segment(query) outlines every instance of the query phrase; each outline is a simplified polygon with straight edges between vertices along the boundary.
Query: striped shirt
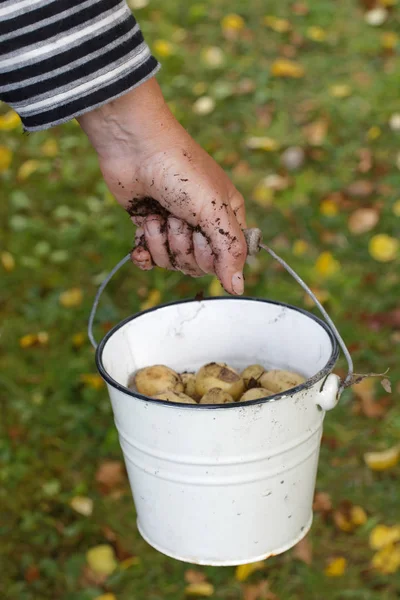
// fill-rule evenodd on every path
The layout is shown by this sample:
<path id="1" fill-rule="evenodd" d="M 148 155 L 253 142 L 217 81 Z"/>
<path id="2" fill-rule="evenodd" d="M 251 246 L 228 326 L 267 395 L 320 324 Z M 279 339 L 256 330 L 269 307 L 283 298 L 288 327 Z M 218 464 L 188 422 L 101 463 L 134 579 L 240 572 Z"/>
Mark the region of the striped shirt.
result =
<path id="1" fill-rule="evenodd" d="M 41 130 L 67 121 L 121 96 L 154 75 L 159 70 L 159 64 L 151 54 L 138 25 L 125 0 L 0 0 L 0 99 L 11 106 L 20 115 L 25 131 Z"/>

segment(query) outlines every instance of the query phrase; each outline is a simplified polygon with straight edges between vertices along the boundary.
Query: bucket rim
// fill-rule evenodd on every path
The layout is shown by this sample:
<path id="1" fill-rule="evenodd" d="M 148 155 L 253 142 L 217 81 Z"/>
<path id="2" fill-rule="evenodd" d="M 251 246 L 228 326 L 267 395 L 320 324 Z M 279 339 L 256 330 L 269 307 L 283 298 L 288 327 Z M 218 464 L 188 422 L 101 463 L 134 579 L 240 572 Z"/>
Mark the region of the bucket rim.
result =
<path id="1" fill-rule="evenodd" d="M 304 309 L 284 302 L 260 298 L 246 297 L 218 296 L 201 300 L 187 299 L 160 304 L 130 316 L 121 321 L 108 331 L 99 343 L 96 349 L 95 360 L 98 371 L 105 381 L 114 388 L 135 399 L 148 403 L 190 410 L 204 410 L 208 409 L 219 410 L 226 410 L 273 402 L 295 395 L 297 392 L 309 389 L 318 382 L 324 380 L 332 371 L 339 357 L 339 347 L 335 335 L 327 323 L 312 313 Z M 245 301 L 258 302 L 280 306 L 296 311 L 315 321 L 325 330 L 332 344 L 332 351 L 329 359 L 324 367 L 312 377 L 301 384 L 284 392 L 275 394 L 268 397 L 250 401 L 221 404 L 188 404 L 155 399 L 133 391 L 118 382 L 109 375 L 103 364 L 102 357 L 104 349 L 109 339 L 121 328 L 131 321 L 144 315 L 169 307 L 182 304 L 211 302 L 212 301 L 234 301 L 238 302 Z"/>

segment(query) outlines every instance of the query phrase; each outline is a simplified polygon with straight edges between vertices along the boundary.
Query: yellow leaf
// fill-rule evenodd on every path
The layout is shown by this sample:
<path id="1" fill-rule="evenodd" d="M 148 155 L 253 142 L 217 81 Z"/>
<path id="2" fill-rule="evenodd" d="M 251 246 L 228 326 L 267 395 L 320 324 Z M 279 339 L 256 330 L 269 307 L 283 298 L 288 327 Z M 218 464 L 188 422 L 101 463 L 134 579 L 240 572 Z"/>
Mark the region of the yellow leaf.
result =
<path id="1" fill-rule="evenodd" d="M 142 310 L 146 310 L 151 308 L 159 304 L 161 299 L 161 294 L 159 290 L 158 289 L 154 289 L 150 291 L 148 296 L 146 300 L 142 303 L 141 302 L 140 309 Z"/>
<path id="2" fill-rule="evenodd" d="M 92 374 L 88 373 L 90 374 L 82 374 L 80 377 L 80 381 L 86 386 L 93 389 L 97 390 L 101 389 L 104 385 L 104 381 L 103 380 L 99 374 Z"/>
<path id="3" fill-rule="evenodd" d="M 291 27 L 290 22 L 284 19 L 273 16 L 265 16 L 263 20 L 264 24 L 269 27 L 273 30 L 279 33 L 284 33 L 290 31 Z"/>
<path id="4" fill-rule="evenodd" d="M 370 548 L 374 550 L 379 550 L 400 541 L 400 525 L 389 527 L 385 525 L 378 525 L 373 528 L 370 534 L 369 541 Z"/>
<path id="5" fill-rule="evenodd" d="M 274 194 L 273 189 L 266 187 L 264 183 L 260 182 L 254 189 L 252 194 L 254 199 L 256 203 L 263 207 L 267 207 L 272 205 Z"/>
<path id="6" fill-rule="evenodd" d="M 166 40 L 158 39 L 153 43 L 153 47 L 154 53 L 160 57 L 161 58 L 166 58 L 170 56 L 174 53 L 174 47 L 170 42 Z"/>
<path id="7" fill-rule="evenodd" d="M 308 251 L 309 247 L 308 243 L 303 240 L 299 239 L 294 241 L 292 248 L 292 253 L 296 256 L 303 256 Z"/>
<path id="8" fill-rule="evenodd" d="M 327 38 L 327 32 L 323 29 L 320 27 L 316 26 L 312 26 L 308 28 L 306 32 L 306 36 L 310 39 L 316 42 L 322 42 L 326 40 Z"/>
<path id="9" fill-rule="evenodd" d="M 263 569 L 265 565 L 265 561 L 258 561 L 253 563 L 245 564 L 237 566 L 235 572 L 235 577 L 237 581 L 242 582 L 246 580 L 253 572 Z"/>
<path id="10" fill-rule="evenodd" d="M 117 563 L 113 549 L 110 545 L 104 544 L 96 546 L 87 551 L 86 558 L 88 565 L 96 574 L 107 576 L 111 575 L 117 569 Z"/>
<path id="11" fill-rule="evenodd" d="M 393 212 L 396 217 L 400 217 L 400 200 L 397 200 L 394 204 L 392 208 Z"/>
<path id="12" fill-rule="evenodd" d="M 327 302 L 328 301 L 330 297 L 329 293 L 325 290 L 313 288 L 311 288 L 312 291 L 319 301 L 319 302 L 323 304 Z M 305 294 L 304 299 L 305 305 L 310 308 L 311 307 L 315 307 L 315 304 L 308 294 Z"/>
<path id="13" fill-rule="evenodd" d="M 5 146 L 4 145 L 0 145 L 0 173 L 3 172 L 7 171 L 10 166 L 12 160 L 13 154 L 11 150 Z"/>
<path id="14" fill-rule="evenodd" d="M 83 291 L 79 288 L 72 288 L 60 294 L 59 301 L 61 305 L 65 308 L 72 308 L 80 306 L 83 300 Z"/>
<path id="15" fill-rule="evenodd" d="M 75 348 L 79 348 L 85 343 L 86 339 L 86 333 L 81 332 L 74 334 L 72 337 L 72 343 Z"/>
<path id="16" fill-rule="evenodd" d="M 199 583 L 192 583 L 188 585 L 185 589 L 185 594 L 189 596 L 197 596 L 208 597 L 212 596 L 214 592 L 214 588 L 212 584 L 205 582 Z"/>
<path id="17" fill-rule="evenodd" d="M 220 282 L 217 278 L 214 278 L 211 282 L 209 286 L 208 291 L 210 296 L 215 297 L 223 295 L 224 291 L 222 286 Z"/>
<path id="18" fill-rule="evenodd" d="M 391 574 L 396 572 L 400 567 L 400 546 L 391 544 L 385 547 L 377 552 L 373 557 L 371 563 L 372 567 L 384 574 Z"/>
<path id="19" fill-rule="evenodd" d="M 4 114 L 5 115 L 0 115 L 0 131 L 9 131 L 19 126 L 21 122 L 20 118 L 16 112 L 11 110 Z"/>
<path id="20" fill-rule="evenodd" d="M 193 94 L 197 96 L 201 96 L 204 95 L 207 90 L 207 86 L 205 82 L 198 82 L 193 86 L 192 90 Z"/>
<path id="21" fill-rule="evenodd" d="M 375 140 L 375 139 L 379 138 L 382 132 L 380 128 L 377 126 L 373 126 L 368 130 L 367 135 L 367 139 L 371 141 Z"/>
<path id="22" fill-rule="evenodd" d="M 343 575 L 346 569 L 347 565 L 347 560 L 343 557 L 338 557 L 338 558 L 331 560 L 326 568 L 324 572 L 326 576 L 331 577 L 338 577 Z"/>
<path id="23" fill-rule="evenodd" d="M 271 69 L 271 74 L 276 77 L 300 78 L 304 77 L 305 72 L 303 66 L 296 62 L 285 59 L 278 59 L 272 64 Z"/>
<path id="24" fill-rule="evenodd" d="M 15 266 L 15 260 L 13 256 L 10 252 L 4 250 L 1 254 L 0 258 L 4 269 L 8 272 L 10 272 L 14 270 Z"/>
<path id="25" fill-rule="evenodd" d="M 107 593 L 96 597 L 94 600 L 117 600 L 116 596 L 112 593 Z"/>
<path id="26" fill-rule="evenodd" d="M 91 498 L 82 496 L 76 496 L 71 499 L 70 504 L 71 508 L 81 515 L 86 516 L 90 516 L 93 511 L 93 501 Z"/>
<path id="27" fill-rule="evenodd" d="M 339 211 L 338 210 L 338 206 L 336 202 L 335 203 L 332 199 L 326 198 L 328 199 L 323 200 L 320 205 L 320 212 L 325 216 L 331 217 L 337 215 Z"/>
<path id="28" fill-rule="evenodd" d="M 371 470 L 378 471 L 382 471 L 390 469 L 398 464 L 400 456 L 400 446 L 396 446 L 381 452 L 369 452 L 364 454 L 364 460 L 366 464 Z"/>
<path id="29" fill-rule="evenodd" d="M 351 509 L 351 518 L 352 522 L 355 526 L 359 526 L 364 525 L 367 520 L 367 515 L 363 507 L 356 505 L 354 505 Z"/>
<path id="30" fill-rule="evenodd" d="M 278 150 L 280 147 L 280 143 L 274 139 L 266 136 L 262 137 L 253 136 L 246 139 L 246 144 L 247 148 L 252 149 L 268 151 L 272 152 Z"/>
<path id="31" fill-rule="evenodd" d="M 321 253 L 317 260 L 316 265 L 316 272 L 323 277 L 329 277 L 337 273 L 340 269 L 340 263 L 334 258 L 330 252 L 326 251 Z"/>
<path id="32" fill-rule="evenodd" d="M 221 22 L 221 26 L 223 31 L 238 31 L 242 30 L 245 26 L 244 19 L 240 16 L 236 14 L 232 13 L 227 15 L 223 18 Z"/>
<path id="33" fill-rule="evenodd" d="M 141 563 L 141 559 L 137 556 L 133 556 L 124 560 L 120 563 L 120 567 L 122 570 L 126 570 L 133 566 L 135 566 Z"/>
<path id="34" fill-rule="evenodd" d="M 32 159 L 30 159 L 26 161 L 19 167 L 17 174 L 17 179 L 21 181 L 23 181 L 29 178 L 34 172 L 38 170 L 40 163 L 38 160 Z"/>
<path id="35" fill-rule="evenodd" d="M 58 152 L 58 146 L 57 141 L 53 138 L 49 138 L 42 144 L 40 148 L 43 155 L 50 158 L 57 156 Z"/>
<path id="36" fill-rule="evenodd" d="M 36 344 L 38 340 L 36 334 L 27 334 L 20 338 L 19 343 L 21 348 L 27 348 L 31 347 Z"/>
<path id="37" fill-rule="evenodd" d="M 350 96 L 352 92 L 352 90 L 350 86 L 346 84 L 335 84 L 337 85 L 332 85 L 329 89 L 330 95 L 336 98 L 343 99 L 341 98 L 346 98 Z"/>
<path id="38" fill-rule="evenodd" d="M 399 39 L 398 35 L 394 32 L 387 31 L 382 34 L 381 39 L 382 47 L 385 49 L 391 50 L 395 48 L 397 45 L 399 41 Z"/>
<path id="39" fill-rule="evenodd" d="M 48 343 L 49 339 L 49 335 L 47 332 L 43 331 L 42 331 L 37 334 L 37 340 L 40 345 L 45 345 Z"/>
<path id="40" fill-rule="evenodd" d="M 370 239 L 369 246 L 369 252 L 372 257 L 377 261 L 382 262 L 388 262 L 394 260 L 397 256 L 399 244 L 398 240 L 386 234 L 377 234 Z"/>

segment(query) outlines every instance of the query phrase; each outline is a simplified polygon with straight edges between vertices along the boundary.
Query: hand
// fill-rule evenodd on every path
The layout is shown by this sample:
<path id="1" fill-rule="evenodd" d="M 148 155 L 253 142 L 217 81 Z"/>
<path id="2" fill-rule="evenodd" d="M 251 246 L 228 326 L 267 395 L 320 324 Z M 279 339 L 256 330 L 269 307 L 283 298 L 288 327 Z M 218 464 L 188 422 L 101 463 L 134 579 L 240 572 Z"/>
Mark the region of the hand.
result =
<path id="1" fill-rule="evenodd" d="M 120 98 L 79 118 L 80 123 L 97 151 L 103 176 L 110 190 L 138 227 L 136 234 L 136 246 L 132 253 L 132 261 L 143 270 L 151 269 L 154 264 L 169 269 L 175 269 L 192 276 L 200 276 L 206 273 L 216 273 L 226 291 L 236 294 L 243 294 L 243 268 L 246 257 L 246 246 L 242 230 L 246 227 L 244 200 L 223 170 L 190 136 L 169 111 L 156 80 L 153 78 Z"/>

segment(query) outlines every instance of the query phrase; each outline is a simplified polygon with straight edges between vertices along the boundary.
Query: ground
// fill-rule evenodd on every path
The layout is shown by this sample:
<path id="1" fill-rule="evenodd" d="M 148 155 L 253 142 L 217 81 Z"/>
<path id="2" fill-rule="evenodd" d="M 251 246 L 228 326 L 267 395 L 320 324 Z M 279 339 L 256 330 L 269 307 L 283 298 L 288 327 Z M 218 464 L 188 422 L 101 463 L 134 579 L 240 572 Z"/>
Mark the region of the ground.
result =
<path id="1" fill-rule="evenodd" d="M 395 526 L 399 521 L 399 464 L 395 465 L 400 432 L 399 389 L 399 256 L 400 208 L 399 9 L 395 0 L 294 2 L 222 0 L 176 3 L 154 0 L 130 0 L 152 49 L 164 65 L 158 78 L 176 116 L 227 171 L 246 198 L 250 224 L 260 225 L 265 239 L 317 292 L 348 344 L 358 372 L 390 372 L 392 395 L 381 387 L 379 378 L 369 380 L 356 391 L 346 390 L 339 407 L 326 416 L 318 477 L 314 525 L 305 545 L 250 569 L 192 567 L 166 558 L 149 547 L 138 534 L 107 392 L 96 372 L 93 352 L 84 332 L 97 284 L 132 245 L 133 233 L 130 222 L 104 187 L 93 151 L 75 122 L 41 133 L 23 135 L 17 118 L 3 104 L 0 119 L 1 222 L 0 261 L 1 360 L 0 387 L 1 406 L 0 473 L 2 598 L 9 600 L 115 600 L 181 600 L 192 592 L 223 600 L 395 600 L 400 595 L 398 529 L 376 529 L 377 525 Z M 114 323 L 144 307 L 175 299 L 221 293 L 216 281 L 206 278 L 198 280 L 157 270 L 146 274 L 126 265 L 109 287 L 99 310 L 96 334 L 99 339 Z M 295 282 L 265 255 L 247 266 L 246 294 L 277 299 L 315 310 Z M 366 465 L 364 453 L 393 448 L 394 455 L 379 471 Z M 386 538 L 379 555 L 374 535 Z M 101 553 L 101 544 L 108 544 L 108 564 Z"/>

